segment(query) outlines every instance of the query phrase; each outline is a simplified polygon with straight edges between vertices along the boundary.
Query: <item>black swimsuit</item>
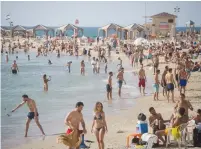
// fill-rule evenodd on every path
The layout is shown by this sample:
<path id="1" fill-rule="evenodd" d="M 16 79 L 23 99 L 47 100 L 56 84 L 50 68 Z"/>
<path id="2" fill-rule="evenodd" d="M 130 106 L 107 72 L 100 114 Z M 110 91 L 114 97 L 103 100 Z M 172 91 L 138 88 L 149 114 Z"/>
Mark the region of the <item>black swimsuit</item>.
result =
<path id="1" fill-rule="evenodd" d="M 94 120 L 102 120 L 103 118 L 101 114 L 100 113 L 98 117 L 94 116 Z M 103 128 L 104 130 L 104 125 L 103 127 L 97 128 L 95 129 L 98 131 L 99 131 Z"/>

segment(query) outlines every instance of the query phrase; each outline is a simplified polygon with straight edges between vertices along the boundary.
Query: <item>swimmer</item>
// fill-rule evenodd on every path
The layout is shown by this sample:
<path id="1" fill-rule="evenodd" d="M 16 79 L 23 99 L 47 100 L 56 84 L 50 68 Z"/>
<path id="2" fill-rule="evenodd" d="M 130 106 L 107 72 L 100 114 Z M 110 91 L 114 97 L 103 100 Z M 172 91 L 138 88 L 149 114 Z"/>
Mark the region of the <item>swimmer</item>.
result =
<path id="1" fill-rule="evenodd" d="M 80 68 L 81 72 L 81 75 L 85 75 L 85 64 L 83 59 L 81 62 L 81 70 Z"/>
<path id="2" fill-rule="evenodd" d="M 52 80 L 51 79 L 50 75 L 48 80 L 46 74 L 43 75 L 44 87 L 44 91 L 48 91 L 48 82 Z"/>
<path id="3" fill-rule="evenodd" d="M 52 64 L 51 60 L 48 60 L 48 64 L 51 65 Z"/>
<path id="4" fill-rule="evenodd" d="M 71 67 L 72 61 L 67 62 L 67 65 L 66 65 L 68 68 L 69 74 L 71 71 Z"/>
<path id="5" fill-rule="evenodd" d="M 30 111 L 27 116 L 28 117 L 26 122 L 26 126 L 25 135 L 24 137 L 27 137 L 28 129 L 29 129 L 29 125 L 32 119 L 34 119 L 37 125 L 41 131 L 44 136 L 45 134 L 42 127 L 39 122 L 38 116 L 39 116 L 35 101 L 32 99 L 27 96 L 29 95 L 22 95 L 23 101 L 22 103 L 18 105 L 15 109 L 12 110 L 12 112 L 16 112 L 15 111 L 26 103 Z"/>
<path id="6" fill-rule="evenodd" d="M 121 67 L 117 75 L 118 83 L 119 87 L 118 92 L 119 97 L 121 97 L 121 89 L 124 81 L 125 85 L 127 83 L 125 82 L 123 74 L 124 74 L 124 69 L 125 68 Z"/>
<path id="7" fill-rule="evenodd" d="M 18 66 L 17 65 L 16 60 L 14 60 L 11 68 L 13 74 L 17 74 L 17 72 L 19 72 Z"/>

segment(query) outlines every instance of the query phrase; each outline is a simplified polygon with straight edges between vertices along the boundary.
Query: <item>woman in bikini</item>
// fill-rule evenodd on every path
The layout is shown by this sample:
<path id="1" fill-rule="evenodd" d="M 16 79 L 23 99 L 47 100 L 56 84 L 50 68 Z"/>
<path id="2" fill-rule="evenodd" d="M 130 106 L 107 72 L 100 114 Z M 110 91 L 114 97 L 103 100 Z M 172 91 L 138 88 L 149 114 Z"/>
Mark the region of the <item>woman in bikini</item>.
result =
<path id="1" fill-rule="evenodd" d="M 81 75 L 85 75 L 85 64 L 83 59 L 81 62 Z"/>
<path id="2" fill-rule="evenodd" d="M 48 91 L 48 82 L 51 80 L 49 76 L 49 78 L 48 80 L 46 74 L 43 75 L 44 87 L 44 91 Z"/>
<path id="3" fill-rule="evenodd" d="M 94 109 L 94 118 L 92 126 L 91 132 L 95 134 L 98 142 L 98 145 L 99 149 L 104 149 L 104 143 L 103 141 L 104 137 L 106 131 L 107 133 L 107 125 L 105 119 L 105 113 L 103 111 L 103 106 L 101 102 L 97 102 Z"/>

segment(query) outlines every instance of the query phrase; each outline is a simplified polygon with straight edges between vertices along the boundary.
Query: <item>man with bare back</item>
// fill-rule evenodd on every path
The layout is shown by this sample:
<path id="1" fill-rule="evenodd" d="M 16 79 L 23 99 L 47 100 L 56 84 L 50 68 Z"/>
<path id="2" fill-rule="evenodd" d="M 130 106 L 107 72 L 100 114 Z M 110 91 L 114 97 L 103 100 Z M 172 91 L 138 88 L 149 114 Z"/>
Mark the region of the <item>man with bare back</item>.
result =
<path id="1" fill-rule="evenodd" d="M 169 95 L 170 91 L 172 95 L 172 101 L 175 102 L 174 99 L 174 84 L 176 87 L 174 79 L 172 72 L 172 68 L 169 68 L 168 72 L 165 77 L 165 78 L 167 85 L 167 99 L 169 103 Z"/>
<path id="2" fill-rule="evenodd" d="M 186 78 L 188 78 L 188 74 L 185 69 L 184 66 L 180 71 L 178 76 L 180 84 L 180 93 L 182 93 L 182 88 L 184 92 L 185 95 L 185 93 L 186 87 L 188 79 Z"/>
<path id="3" fill-rule="evenodd" d="M 38 116 L 39 116 L 35 101 L 32 99 L 27 96 L 29 95 L 24 94 L 23 96 L 22 94 L 23 101 L 22 103 L 18 105 L 15 109 L 12 110 L 12 112 L 16 112 L 15 111 L 26 103 L 30 111 L 27 116 L 28 118 L 26 122 L 26 124 L 25 137 L 27 137 L 28 129 L 29 129 L 29 125 L 32 119 L 35 119 L 35 121 L 37 125 L 41 131 L 44 136 L 45 134 L 42 127 L 39 122 Z"/>
<path id="4" fill-rule="evenodd" d="M 83 133 L 87 133 L 87 131 L 85 125 L 85 124 L 82 113 L 81 112 L 84 106 L 85 105 L 81 102 L 77 102 L 76 107 L 76 109 L 71 112 L 67 115 L 65 119 L 65 123 L 68 127 L 68 129 L 66 133 L 66 134 L 70 134 L 73 130 L 79 130 L 79 125 L 81 122 L 83 129 Z M 69 149 L 72 149 L 72 147 L 69 147 Z M 76 148 L 79 149 L 79 148 L 80 147 Z"/>
<path id="5" fill-rule="evenodd" d="M 119 89 L 118 90 L 118 94 L 120 98 L 121 96 L 121 89 L 124 81 L 125 85 L 127 83 L 125 82 L 123 74 L 124 74 L 124 69 L 125 68 L 121 67 L 117 75 L 118 83 Z"/>
<path id="6" fill-rule="evenodd" d="M 19 72 L 18 66 L 16 62 L 16 60 L 14 60 L 11 68 L 13 74 L 17 74 L 17 72 Z"/>
<path id="7" fill-rule="evenodd" d="M 145 70 L 143 68 L 143 64 L 141 64 L 141 69 L 140 69 L 138 74 L 139 78 L 139 86 L 140 92 L 142 95 L 141 89 L 141 85 L 143 88 L 143 95 L 145 95 L 145 85 L 146 79 Z"/>

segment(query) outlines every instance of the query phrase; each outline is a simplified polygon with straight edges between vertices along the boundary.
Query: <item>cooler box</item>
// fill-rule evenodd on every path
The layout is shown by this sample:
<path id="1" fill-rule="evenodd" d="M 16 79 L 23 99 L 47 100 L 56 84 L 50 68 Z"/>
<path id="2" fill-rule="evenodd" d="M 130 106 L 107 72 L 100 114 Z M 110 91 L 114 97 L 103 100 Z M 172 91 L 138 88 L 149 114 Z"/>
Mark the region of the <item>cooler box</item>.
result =
<path id="1" fill-rule="evenodd" d="M 148 125 L 146 121 L 138 121 L 136 127 L 136 129 L 137 133 L 141 134 L 148 133 Z"/>

